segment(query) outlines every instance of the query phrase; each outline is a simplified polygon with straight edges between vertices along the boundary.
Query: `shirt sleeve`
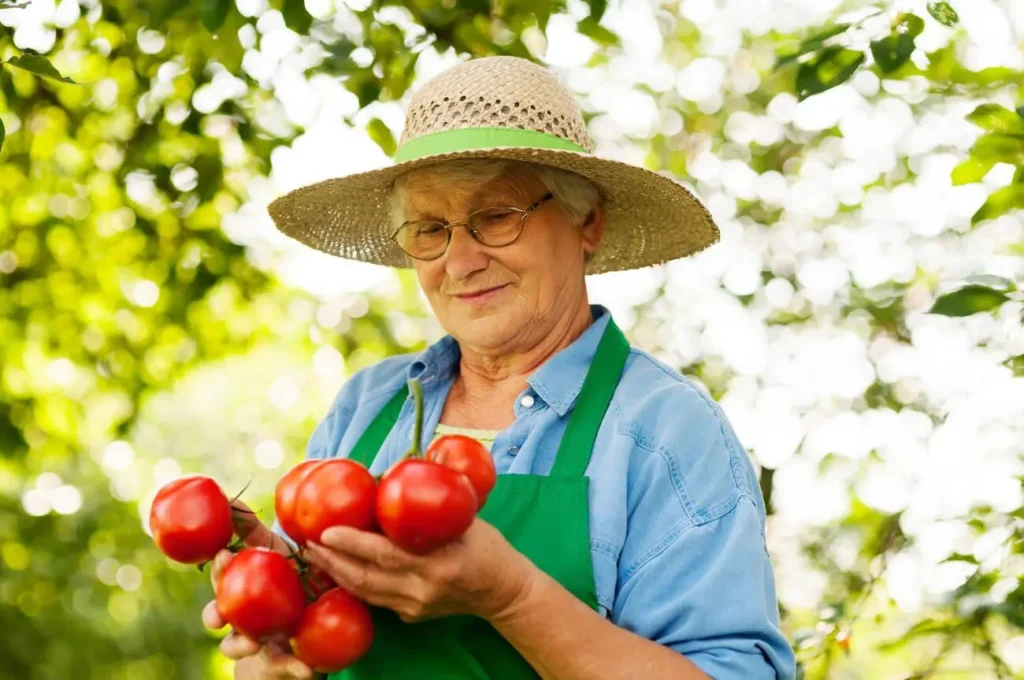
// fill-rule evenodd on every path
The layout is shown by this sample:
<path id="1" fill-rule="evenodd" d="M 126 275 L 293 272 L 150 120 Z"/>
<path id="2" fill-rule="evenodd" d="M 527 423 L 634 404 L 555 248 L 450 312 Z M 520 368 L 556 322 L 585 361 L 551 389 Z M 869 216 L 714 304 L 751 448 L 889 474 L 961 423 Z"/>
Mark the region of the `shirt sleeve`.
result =
<path id="1" fill-rule="evenodd" d="M 702 404 L 691 399 L 686 409 L 677 409 L 673 418 L 655 421 L 663 446 L 636 450 L 637 466 L 631 473 L 628 527 L 620 559 L 616 593 L 611 618 L 614 623 L 684 655 L 715 680 L 790 680 L 795 677 L 795 657 L 780 627 L 773 569 L 766 545 L 764 508 L 753 465 L 720 410 L 705 400 Z"/>
<path id="2" fill-rule="evenodd" d="M 764 546 L 757 507 L 750 497 L 740 498 L 733 510 L 712 522 L 687 528 L 667 544 L 662 552 L 638 569 L 623 586 L 616 601 L 613 619 L 618 625 L 680 652 L 715 680 L 788 680 L 794 677 L 794 663 L 790 647 L 779 628 L 773 574 Z"/>

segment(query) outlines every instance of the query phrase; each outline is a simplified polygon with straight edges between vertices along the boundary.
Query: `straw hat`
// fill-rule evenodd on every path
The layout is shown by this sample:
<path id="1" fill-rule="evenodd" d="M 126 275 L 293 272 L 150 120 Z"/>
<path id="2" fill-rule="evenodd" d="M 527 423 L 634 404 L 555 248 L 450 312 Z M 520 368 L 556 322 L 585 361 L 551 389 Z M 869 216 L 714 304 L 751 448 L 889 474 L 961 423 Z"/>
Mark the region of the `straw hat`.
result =
<path id="1" fill-rule="evenodd" d="M 527 60 L 513 57 L 488 57 L 466 61 L 434 77 L 412 96 L 400 141 L 391 167 L 328 180 L 295 190 L 271 202 L 269 212 L 279 230 L 308 246 L 348 259 L 397 267 L 409 267 L 408 259 L 391 238 L 393 230 L 389 214 L 389 198 L 394 178 L 412 169 L 449 160 L 471 158 L 498 158 L 538 163 L 578 173 L 596 184 L 605 197 L 607 214 L 602 241 L 586 269 L 591 274 L 650 266 L 695 253 L 718 241 L 719 232 L 706 208 L 687 190 L 666 176 L 633 165 L 594 156 L 579 104 L 552 72 Z"/>

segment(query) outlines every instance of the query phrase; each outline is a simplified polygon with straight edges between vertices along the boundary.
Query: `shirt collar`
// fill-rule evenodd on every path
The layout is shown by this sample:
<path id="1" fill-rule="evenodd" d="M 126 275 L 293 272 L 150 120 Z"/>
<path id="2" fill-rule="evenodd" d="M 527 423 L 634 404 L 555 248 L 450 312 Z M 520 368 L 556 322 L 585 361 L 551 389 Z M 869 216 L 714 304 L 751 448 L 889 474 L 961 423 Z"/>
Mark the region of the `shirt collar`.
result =
<path id="1" fill-rule="evenodd" d="M 562 418 L 568 413 L 578 396 L 604 331 L 611 319 L 609 311 L 601 305 L 590 305 L 593 322 L 574 342 L 551 357 L 526 381 L 539 397 Z M 460 357 L 458 344 L 450 335 L 446 335 L 423 351 L 409 366 L 407 379 L 417 378 L 425 385 L 436 380 L 452 380 L 457 370 Z"/>
<path id="2" fill-rule="evenodd" d="M 452 379 L 457 371 L 460 355 L 458 344 L 451 335 L 445 335 L 439 340 L 426 348 L 408 367 L 407 380 L 418 379 L 425 385 L 439 379 Z"/>
<path id="3" fill-rule="evenodd" d="M 571 409 L 581 390 L 584 381 L 606 327 L 611 320 L 611 316 L 607 309 L 599 305 L 591 305 L 591 311 L 594 322 L 572 343 L 548 359 L 527 381 L 540 398 L 544 400 L 560 417 L 564 417 Z"/>

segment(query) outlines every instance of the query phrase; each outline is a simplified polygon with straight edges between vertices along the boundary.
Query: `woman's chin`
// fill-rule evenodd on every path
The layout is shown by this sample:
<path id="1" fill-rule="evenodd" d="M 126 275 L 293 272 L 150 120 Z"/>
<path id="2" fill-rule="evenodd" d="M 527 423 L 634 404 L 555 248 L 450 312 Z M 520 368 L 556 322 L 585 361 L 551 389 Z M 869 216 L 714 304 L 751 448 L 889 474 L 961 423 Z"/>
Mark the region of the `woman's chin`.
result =
<path id="1" fill-rule="evenodd" d="M 516 335 L 516 325 L 513 320 L 509 319 L 506 313 L 496 312 L 486 315 L 474 315 L 474 317 L 460 320 L 451 331 L 452 336 L 461 343 L 480 350 L 507 348 L 509 343 Z"/>

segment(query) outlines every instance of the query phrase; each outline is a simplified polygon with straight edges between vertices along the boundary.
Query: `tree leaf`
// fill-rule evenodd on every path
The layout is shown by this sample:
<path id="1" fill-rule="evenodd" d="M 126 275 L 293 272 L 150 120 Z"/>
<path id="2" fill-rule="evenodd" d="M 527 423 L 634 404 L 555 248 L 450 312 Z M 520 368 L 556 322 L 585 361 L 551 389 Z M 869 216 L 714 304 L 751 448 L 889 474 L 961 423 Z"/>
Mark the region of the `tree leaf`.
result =
<path id="1" fill-rule="evenodd" d="M 988 103 L 977 106 L 965 119 L 988 131 L 1005 133 L 1015 135 L 1024 135 L 1024 119 L 1016 112 L 997 104 Z"/>
<path id="2" fill-rule="evenodd" d="M 1002 292 L 1012 292 L 1016 290 L 1016 284 L 1011 280 L 1007 278 L 993 275 L 980 274 L 967 277 L 966 283 L 980 285 Z"/>
<path id="3" fill-rule="evenodd" d="M 304 0 L 284 0 L 282 13 L 286 26 L 293 31 L 301 35 L 307 35 L 312 25 L 313 18 L 306 9 Z"/>
<path id="4" fill-rule="evenodd" d="M 904 646 L 909 642 L 917 638 L 938 634 L 947 634 L 957 626 L 956 621 L 946 621 L 929 618 L 918 621 L 906 631 L 903 635 L 896 639 L 882 643 L 878 647 L 879 651 L 887 652 L 892 651 Z"/>
<path id="5" fill-rule="evenodd" d="M 432 24 L 431 16 L 444 16 L 441 12 L 440 8 L 452 5 L 455 11 L 448 15 L 443 23 L 448 23 L 456 21 L 467 15 L 462 13 L 464 11 L 474 14 L 489 14 L 492 9 L 492 4 L 491 0 L 455 0 L 455 2 L 439 3 L 423 3 L 426 4 L 436 4 L 437 8 L 432 10 L 431 13 L 425 13 L 420 17 L 423 21 L 424 28 L 429 28 Z M 404 3 L 408 6 L 410 3 Z"/>
<path id="6" fill-rule="evenodd" d="M 891 73 L 907 62 L 910 58 L 915 48 L 914 39 L 912 35 L 895 31 L 889 35 L 879 40 L 871 41 L 870 48 L 874 59 L 884 73 Z"/>
<path id="7" fill-rule="evenodd" d="M 1007 301 L 1007 295 L 999 291 L 980 285 L 968 285 L 958 290 L 939 297 L 928 313 L 952 317 L 966 317 L 976 313 L 990 311 L 997 308 Z"/>
<path id="8" fill-rule="evenodd" d="M 386 96 L 391 100 L 397 100 L 401 98 L 411 85 L 415 74 L 415 67 L 420 53 L 407 50 L 399 50 L 383 65 L 384 78 L 382 82 Z"/>
<path id="9" fill-rule="evenodd" d="M 71 84 L 77 84 L 73 79 L 61 75 L 57 69 L 43 56 L 35 54 L 25 54 L 9 59 L 5 64 L 12 66 L 31 72 L 39 76 Z"/>
<path id="10" fill-rule="evenodd" d="M 970 157 L 956 166 L 951 173 L 952 183 L 955 186 L 977 182 L 981 181 L 994 165 L 995 162 L 985 161 L 972 157 Z"/>
<path id="11" fill-rule="evenodd" d="M 203 25 L 210 33 L 214 33 L 222 26 L 233 3 L 232 0 L 201 0 L 200 11 L 200 17 Z"/>
<path id="12" fill-rule="evenodd" d="M 1024 376 L 1024 354 L 1022 354 L 1011 357 L 1001 364 L 1006 366 L 1012 370 L 1015 376 Z"/>
<path id="13" fill-rule="evenodd" d="M 2 151 L 3 145 L 5 139 L 6 133 L 2 118 L 0 118 L 0 151 Z"/>
<path id="14" fill-rule="evenodd" d="M 619 37 L 615 33 L 596 22 L 592 17 L 586 17 L 578 23 L 577 28 L 580 33 L 594 40 L 599 44 L 603 46 L 616 46 L 620 44 Z"/>
<path id="15" fill-rule="evenodd" d="M 545 31 L 550 17 L 563 11 L 566 5 L 565 0 L 515 0 L 515 2 L 504 2 L 492 3 L 497 7 L 505 6 L 501 14 L 513 32 L 518 33 L 532 25 L 536 25 L 541 31 Z M 491 37 L 491 20 L 489 11 L 484 11 L 471 18 L 462 19 L 459 23 L 461 28 L 478 21 L 480 27 L 486 35 L 487 48 L 493 49 L 493 41 Z M 592 17 L 595 10 L 594 5 L 589 2 Z"/>
<path id="16" fill-rule="evenodd" d="M 183 9 L 185 9 L 187 5 L 176 0 L 155 0 L 148 4 L 148 16 L 145 22 L 145 26 L 157 29 L 162 28 L 164 23 Z"/>
<path id="17" fill-rule="evenodd" d="M 913 13 L 901 13 L 897 18 L 893 28 L 895 32 L 908 35 L 911 37 L 916 37 L 922 33 L 925 27 L 925 21 Z"/>
<path id="18" fill-rule="evenodd" d="M 802 100 L 830 89 L 844 82 L 849 79 L 866 58 L 862 52 L 837 46 L 832 46 L 825 49 L 815 58 L 800 65 L 796 78 L 796 88 L 798 99 Z"/>
<path id="19" fill-rule="evenodd" d="M 979 534 L 987 531 L 987 527 L 985 523 L 979 518 L 976 517 L 971 519 L 967 523 L 967 525 L 972 528 L 975 532 Z"/>
<path id="20" fill-rule="evenodd" d="M 370 104 L 379 100 L 381 96 L 382 86 L 376 78 L 366 80 L 359 85 L 356 92 L 358 99 L 360 108 L 364 108 Z"/>
<path id="21" fill-rule="evenodd" d="M 324 49 L 331 55 L 328 60 L 332 66 L 336 66 L 341 73 L 341 68 L 348 64 L 348 57 L 358 46 L 357 44 L 345 36 L 341 36 L 334 42 L 323 44 Z"/>
<path id="22" fill-rule="evenodd" d="M 962 562 L 976 565 L 980 564 L 974 555 L 962 553 L 953 553 L 941 561 L 941 563 L 958 562 Z"/>
<path id="23" fill-rule="evenodd" d="M 1013 602 L 1007 601 L 994 607 L 993 610 L 1003 615 L 1012 626 L 1019 628 L 1024 628 L 1024 609 L 1019 602 Z"/>
<path id="24" fill-rule="evenodd" d="M 372 118 L 367 125 L 367 132 L 371 138 L 388 156 L 392 156 L 396 149 L 396 143 L 390 130 L 379 118 Z"/>
<path id="25" fill-rule="evenodd" d="M 801 56 L 808 53 L 816 51 L 823 47 L 823 43 L 829 39 L 846 31 L 851 25 L 847 23 L 842 23 L 831 27 L 802 41 L 799 46 L 795 51 L 785 53 L 779 56 L 774 67 L 776 69 L 796 60 Z"/>
<path id="26" fill-rule="evenodd" d="M 219 154 L 204 154 L 197 157 L 192 164 L 198 175 L 198 180 L 196 191 L 200 201 L 204 203 L 210 201 L 223 186 L 223 163 Z"/>
<path id="27" fill-rule="evenodd" d="M 607 8 L 607 0 L 587 0 L 590 9 L 590 13 L 589 17 L 594 20 L 595 23 L 600 22 Z"/>
<path id="28" fill-rule="evenodd" d="M 944 2 L 934 2 L 927 4 L 927 10 L 931 16 L 945 26 L 951 27 L 957 24 L 959 20 L 958 14 L 948 3 Z"/>
<path id="29" fill-rule="evenodd" d="M 971 224 L 977 224 L 981 221 L 998 217 L 1014 209 L 1024 209 L 1024 184 L 1010 184 L 993 192 L 984 203 L 972 217 Z"/>
<path id="30" fill-rule="evenodd" d="M 971 156 L 985 162 L 1003 162 L 1019 166 L 1024 165 L 1024 137 L 995 132 L 991 132 L 977 139 L 971 150 Z"/>

